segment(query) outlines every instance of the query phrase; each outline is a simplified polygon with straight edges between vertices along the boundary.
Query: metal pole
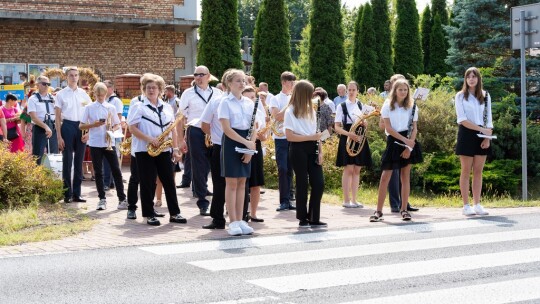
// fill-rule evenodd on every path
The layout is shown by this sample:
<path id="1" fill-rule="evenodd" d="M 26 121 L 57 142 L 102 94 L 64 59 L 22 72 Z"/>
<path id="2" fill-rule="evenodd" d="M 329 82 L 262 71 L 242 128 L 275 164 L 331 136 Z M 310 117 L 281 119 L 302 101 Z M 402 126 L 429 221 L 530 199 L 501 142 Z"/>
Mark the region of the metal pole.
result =
<path id="1" fill-rule="evenodd" d="M 521 46 L 520 50 L 521 74 L 521 112 L 522 134 L 522 195 L 523 201 L 526 201 L 528 196 L 527 189 L 527 145 L 526 122 L 526 72 L 525 49 L 526 38 L 525 19 L 525 11 L 521 9 L 520 14 L 520 30 Z"/>

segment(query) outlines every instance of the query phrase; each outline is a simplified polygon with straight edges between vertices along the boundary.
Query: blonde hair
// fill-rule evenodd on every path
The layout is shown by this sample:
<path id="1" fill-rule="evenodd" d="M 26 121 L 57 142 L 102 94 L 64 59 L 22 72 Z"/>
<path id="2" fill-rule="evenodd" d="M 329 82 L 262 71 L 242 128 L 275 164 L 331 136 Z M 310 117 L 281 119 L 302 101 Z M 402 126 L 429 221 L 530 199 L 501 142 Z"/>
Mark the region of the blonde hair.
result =
<path id="1" fill-rule="evenodd" d="M 296 83 L 293 90 L 289 104 L 294 106 L 293 113 L 296 118 L 307 118 L 312 119 L 314 110 L 312 102 L 312 98 L 314 91 L 314 86 L 309 81 L 305 80 L 301 80 Z"/>
<path id="2" fill-rule="evenodd" d="M 224 74 L 222 78 L 222 82 L 223 84 L 227 89 L 227 91 L 230 91 L 230 87 L 229 85 L 233 80 L 235 77 L 239 76 L 243 77 L 246 75 L 245 74 L 242 70 L 236 69 L 228 69 Z"/>
<path id="3" fill-rule="evenodd" d="M 397 79 L 393 84 L 390 93 L 389 92 L 390 106 L 391 110 L 395 110 L 395 104 L 399 102 L 397 98 L 397 88 L 398 88 L 403 85 L 407 86 L 408 90 L 407 95 L 403 101 L 403 102 L 402 106 L 406 109 L 411 108 L 413 105 L 413 100 L 411 94 L 411 89 L 409 83 L 406 79 Z"/>
<path id="4" fill-rule="evenodd" d="M 72 71 L 76 71 L 77 73 L 79 72 L 77 67 L 73 66 L 68 66 L 70 67 L 66 67 L 65 70 L 65 75 L 68 76 L 69 72 Z"/>
<path id="5" fill-rule="evenodd" d="M 159 91 L 159 95 L 161 95 L 164 93 L 165 83 L 164 79 L 161 76 L 149 73 L 144 73 L 140 80 L 142 93 L 143 92 L 145 92 L 146 86 L 150 83 L 156 83 L 158 87 Z"/>
<path id="6" fill-rule="evenodd" d="M 94 86 L 93 89 L 94 93 L 96 96 L 101 94 L 106 95 L 107 93 L 107 87 L 105 83 L 101 82 L 97 82 Z"/>
<path id="7" fill-rule="evenodd" d="M 41 76 L 38 76 L 36 81 L 39 82 L 49 82 L 49 78 L 43 75 L 39 75 Z"/>

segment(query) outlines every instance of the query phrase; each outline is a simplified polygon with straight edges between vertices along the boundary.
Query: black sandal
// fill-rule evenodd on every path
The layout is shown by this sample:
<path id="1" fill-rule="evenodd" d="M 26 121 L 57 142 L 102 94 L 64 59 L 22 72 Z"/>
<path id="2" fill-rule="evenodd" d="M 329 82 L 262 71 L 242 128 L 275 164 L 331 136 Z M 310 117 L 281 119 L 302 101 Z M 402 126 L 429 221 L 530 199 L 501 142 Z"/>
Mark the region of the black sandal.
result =
<path id="1" fill-rule="evenodd" d="M 251 220 L 251 222 L 264 222 L 264 219 L 260 218 L 257 218 L 249 216 L 249 220 Z"/>
<path id="2" fill-rule="evenodd" d="M 375 211 L 374 215 L 370 216 L 370 219 L 369 217 L 370 222 L 378 222 L 384 220 L 383 215 L 384 214 L 380 211 Z"/>
<path id="3" fill-rule="evenodd" d="M 402 220 L 405 221 L 410 221 L 412 218 L 410 214 L 407 210 L 402 210 L 401 212 Z"/>

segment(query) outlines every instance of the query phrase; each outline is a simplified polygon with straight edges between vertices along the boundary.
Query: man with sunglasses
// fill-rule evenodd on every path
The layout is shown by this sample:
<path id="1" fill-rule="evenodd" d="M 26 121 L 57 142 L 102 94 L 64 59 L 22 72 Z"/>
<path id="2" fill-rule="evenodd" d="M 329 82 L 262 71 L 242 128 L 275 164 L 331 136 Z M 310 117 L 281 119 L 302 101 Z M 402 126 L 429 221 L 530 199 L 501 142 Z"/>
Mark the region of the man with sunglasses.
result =
<path id="1" fill-rule="evenodd" d="M 41 160 L 44 153 L 44 149 L 47 148 L 47 153 L 58 153 L 58 143 L 56 134 L 55 121 L 54 100 L 51 94 L 49 94 L 49 89 L 50 83 L 48 78 L 44 76 L 39 76 L 37 79 L 37 85 L 38 91 L 29 97 L 28 102 L 28 113 L 30 116 L 34 125 L 32 129 L 32 155 L 37 156 L 37 165 L 41 164 Z"/>
<path id="2" fill-rule="evenodd" d="M 194 193 L 197 198 L 197 205 L 200 210 L 200 215 L 205 216 L 210 216 L 208 210 L 210 203 L 206 197 L 209 193 L 207 185 L 208 176 L 210 169 L 209 151 L 205 144 L 205 135 L 201 128 L 201 123 L 200 119 L 205 108 L 212 100 L 221 98 L 222 93 L 220 90 L 209 85 L 210 77 L 210 72 L 206 66 L 198 66 L 194 72 L 194 86 L 186 89 L 180 98 L 179 107 L 177 115 L 182 113 L 186 119 L 188 128 L 184 137 L 184 120 L 176 126 L 180 145 L 180 151 L 189 150 L 190 155 L 192 178 Z"/>

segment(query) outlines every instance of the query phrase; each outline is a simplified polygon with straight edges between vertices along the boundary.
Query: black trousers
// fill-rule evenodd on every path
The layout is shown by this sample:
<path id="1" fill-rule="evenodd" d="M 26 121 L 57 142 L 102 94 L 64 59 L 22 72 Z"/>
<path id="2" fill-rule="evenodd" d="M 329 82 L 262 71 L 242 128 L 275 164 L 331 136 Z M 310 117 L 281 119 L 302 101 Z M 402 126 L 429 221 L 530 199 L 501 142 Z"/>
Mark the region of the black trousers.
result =
<path id="1" fill-rule="evenodd" d="M 62 137 L 64 141 L 65 146 L 62 152 L 63 158 L 63 170 L 62 174 L 65 192 L 64 193 L 65 200 L 75 196 L 77 197 L 81 195 L 82 176 L 83 178 L 82 166 L 86 145 L 86 144 L 81 141 L 82 136 L 82 132 L 79 128 L 80 121 L 71 121 L 63 119 L 61 130 Z M 71 172 L 72 164 L 74 169 L 73 180 L 72 184 Z"/>
<path id="2" fill-rule="evenodd" d="M 47 153 L 58 153 L 58 142 L 57 138 L 56 129 L 53 129 L 51 138 L 47 139 L 45 130 L 37 125 L 34 125 L 32 129 L 32 155 L 37 156 L 37 164 L 40 165 L 42 157 L 44 153 L 44 149 L 46 148 L 48 149 Z M 49 142 L 49 144 L 46 143 Z"/>
<path id="3" fill-rule="evenodd" d="M 138 200 L 139 177 L 136 156 L 130 155 L 131 159 L 130 160 L 130 171 L 131 175 L 128 184 L 127 196 L 128 204 L 128 210 L 134 211 L 138 209 L 136 204 Z"/>
<path id="4" fill-rule="evenodd" d="M 155 157 L 150 156 L 147 152 L 136 152 L 137 164 L 140 182 L 142 215 L 145 217 L 151 217 L 154 213 L 153 201 L 155 194 L 157 177 L 159 177 L 164 189 L 169 213 L 172 217 L 180 213 L 180 211 L 177 198 L 176 187 L 174 179 L 174 167 L 171 158 L 171 152 L 163 152 Z"/>
<path id="5" fill-rule="evenodd" d="M 290 142 L 290 159 L 296 178 L 296 217 L 300 220 L 307 220 L 311 222 L 318 222 L 320 219 L 320 206 L 324 188 L 324 180 L 322 166 L 317 164 L 316 141 L 308 141 L 304 142 Z M 308 186 L 311 186 L 311 191 L 308 208 L 307 204 L 308 200 Z"/>
<path id="6" fill-rule="evenodd" d="M 205 135 L 201 129 L 196 127 L 189 127 L 187 131 L 188 146 L 190 155 L 191 164 L 192 180 L 194 193 L 197 198 L 197 205 L 200 209 L 204 209 L 208 208 L 210 203 L 206 198 L 208 190 L 207 185 L 208 175 L 210 171 L 210 163 L 208 155 L 208 149 L 205 144 Z"/>
<path id="7" fill-rule="evenodd" d="M 118 199 L 122 201 L 126 199 L 126 196 L 124 192 L 124 187 L 122 179 L 122 176 L 115 148 L 116 147 L 112 147 L 112 150 L 107 150 L 106 148 L 96 147 L 90 147 L 90 151 L 94 170 L 96 186 L 98 191 L 98 195 L 100 199 L 105 199 L 106 197 L 104 189 L 103 166 L 104 158 L 110 164 L 111 170 L 116 186 L 116 191 Z"/>
<path id="8" fill-rule="evenodd" d="M 289 151 L 290 147 L 289 142 L 285 139 L 275 139 L 275 151 L 276 161 L 278 169 L 278 177 L 279 185 L 278 185 L 280 197 L 280 204 L 284 203 L 289 204 L 293 193 L 292 190 L 293 170 L 292 165 L 290 161 Z"/>
<path id="9" fill-rule="evenodd" d="M 211 171 L 211 175 L 213 187 L 213 195 L 211 204 L 210 209 L 210 213 L 214 223 L 220 225 L 225 224 L 226 221 L 224 217 L 225 191 L 226 185 L 225 178 L 221 176 L 220 157 L 221 145 L 213 145 L 211 160 L 210 158 Z"/>
<path id="10" fill-rule="evenodd" d="M 400 169 L 394 169 L 392 172 L 391 178 L 388 185 L 389 198 L 391 209 L 395 209 L 400 210 L 401 208 L 401 190 L 400 173 Z"/>

